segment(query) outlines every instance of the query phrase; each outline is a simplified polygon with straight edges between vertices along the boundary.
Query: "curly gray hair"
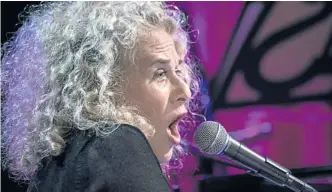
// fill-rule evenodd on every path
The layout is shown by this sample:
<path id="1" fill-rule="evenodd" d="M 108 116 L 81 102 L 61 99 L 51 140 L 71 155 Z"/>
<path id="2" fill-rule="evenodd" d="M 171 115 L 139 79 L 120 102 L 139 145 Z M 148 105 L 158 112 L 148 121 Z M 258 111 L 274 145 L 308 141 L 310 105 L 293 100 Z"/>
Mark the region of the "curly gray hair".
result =
<path id="1" fill-rule="evenodd" d="M 154 134 L 154 129 L 144 117 L 140 116 L 135 108 L 126 104 L 121 90 L 123 66 L 122 61 L 126 58 L 134 59 L 135 46 L 140 39 L 141 35 L 153 28 L 163 28 L 169 33 L 175 36 L 176 45 L 188 51 L 189 40 L 188 34 L 183 28 L 186 23 L 186 19 L 183 13 L 174 6 L 169 6 L 164 3 L 156 2 L 83 2 L 62 2 L 42 3 L 27 10 L 28 16 L 25 22 L 13 39 L 5 44 L 2 49 L 4 53 L 3 62 L 3 77 L 2 84 L 6 89 L 5 94 L 4 115 L 2 135 L 5 157 L 3 165 L 8 168 L 14 177 L 19 180 L 30 180 L 38 169 L 43 158 L 61 154 L 64 148 L 70 132 L 77 129 L 91 131 L 98 136 L 105 136 L 109 134 L 121 123 L 127 123 L 139 127 L 148 138 Z M 201 107 L 196 97 L 200 91 L 200 75 L 193 61 L 188 53 L 187 58 L 187 66 L 189 74 L 188 82 L 193 93 L 187 109 L 193 113 Z M 20 79 L 22 83 L 15 83 L 15 76 Z M 183 120 L 188 122 L 192 117 Z M 12 101 L 14 95 L 17 101 Z M 36 71 L 41 74 L 36 76 Z"/>

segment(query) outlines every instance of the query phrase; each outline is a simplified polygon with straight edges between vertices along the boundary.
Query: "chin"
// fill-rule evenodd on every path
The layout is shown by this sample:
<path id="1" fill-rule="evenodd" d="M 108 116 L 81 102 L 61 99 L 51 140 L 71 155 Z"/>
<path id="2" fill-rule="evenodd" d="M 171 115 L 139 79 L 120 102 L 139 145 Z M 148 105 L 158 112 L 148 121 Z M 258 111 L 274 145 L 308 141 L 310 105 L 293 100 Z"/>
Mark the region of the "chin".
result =
<path id="1" fill-rule="evenodd" d="M 173 155 L 173 147 L 169 149 L 168 152 L 166 152 L 160 159 L 159 157 L 159 162 L 162 163 L 168 163 L 171 159 Z"/>

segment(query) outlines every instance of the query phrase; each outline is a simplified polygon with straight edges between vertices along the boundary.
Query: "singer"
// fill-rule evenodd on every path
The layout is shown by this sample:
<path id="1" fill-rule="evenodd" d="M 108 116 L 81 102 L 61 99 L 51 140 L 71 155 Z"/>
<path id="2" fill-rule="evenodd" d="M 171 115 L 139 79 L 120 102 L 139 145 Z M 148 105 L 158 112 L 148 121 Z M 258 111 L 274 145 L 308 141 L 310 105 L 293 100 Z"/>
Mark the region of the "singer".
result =
<path id="1" fill-rule="evenodd" d="M 181 155 L 180 136 L 182 125 L 193 120 L 195 112 L 200 110 L 200 75 L 189 53 L 189 35 L 183 28 L 186 22 L 184 14 L 175 7 L 158 2 L 46 2 L 25 10 L 26 18 L 22 26 L 15 34 L 14 38 L 2 45 L 3 57 L 2 62 L 3 112 L 2 145 L 4 154 L 3 165 L 11 174 L 14 179 L 29 182 L 29 191 L 90 191 L 136 191 L 169 191 L 167 180 L 167 165 L 171 158 L 177 159 Z"/>

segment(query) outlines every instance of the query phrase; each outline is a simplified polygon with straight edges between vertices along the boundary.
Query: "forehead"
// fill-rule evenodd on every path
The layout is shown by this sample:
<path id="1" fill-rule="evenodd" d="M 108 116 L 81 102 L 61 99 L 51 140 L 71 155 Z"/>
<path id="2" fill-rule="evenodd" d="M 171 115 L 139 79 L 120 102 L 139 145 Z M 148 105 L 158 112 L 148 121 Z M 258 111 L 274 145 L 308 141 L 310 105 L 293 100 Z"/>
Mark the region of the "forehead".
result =
<path id="1" fill-rule="evenodd" d="M 143 36 L 140 42 L 137 47 L 136 56 L 139 60 L 140 58 L 141 57 L 147 59 L 152 59 L 158 57 L 178 57 L 177 59 L 183 56 L 182 52 L 185 53 L 183 52 L 185 51 L 180 51 L 179 47 L 179 43 L 175 42 L 175 40 L 173 36 L 169 34 L 164 30 L 153 30 Z"/>

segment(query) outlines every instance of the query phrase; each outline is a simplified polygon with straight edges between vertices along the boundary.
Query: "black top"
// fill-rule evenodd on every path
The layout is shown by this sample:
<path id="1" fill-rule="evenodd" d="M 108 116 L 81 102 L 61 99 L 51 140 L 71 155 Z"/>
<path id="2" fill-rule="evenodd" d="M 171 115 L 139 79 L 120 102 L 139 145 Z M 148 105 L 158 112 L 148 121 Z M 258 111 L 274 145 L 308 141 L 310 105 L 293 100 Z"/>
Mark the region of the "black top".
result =
<path id="1" fill-rule="evenodd" d="M 75 191 L 94 192 L 104 192 L 108 191 L 117 192 L 166 192 L 170 191 L 166 180 L 162 173 L 159 163 L 143 133 L 138 129 L 129 125 L 122 125 L 107 137 L 88 136 L 83 132 L 77 135 L 69 144 L 64 153 L 60 156 L 53 158 L 39 171 L 35 181 L 29 187 L 28 192 L 71 192 Z"/>

